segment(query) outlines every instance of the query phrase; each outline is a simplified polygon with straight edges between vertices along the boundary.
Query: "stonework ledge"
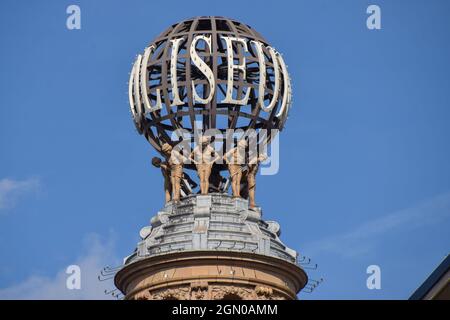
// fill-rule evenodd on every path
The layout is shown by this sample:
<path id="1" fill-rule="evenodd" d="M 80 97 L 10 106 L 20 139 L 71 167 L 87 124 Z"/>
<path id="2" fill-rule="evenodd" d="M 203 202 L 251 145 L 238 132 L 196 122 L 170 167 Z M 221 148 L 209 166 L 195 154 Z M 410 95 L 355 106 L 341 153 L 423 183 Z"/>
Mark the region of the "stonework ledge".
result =
<path id="1" fill-rule="evenodd" d="M 124 267 L 116 274 L 115 281 L 116 286 L 125 294 L 125 299 L 170 299 L 185 300 L 208 299 L 234 299 L 243 300 L 268 299 L 272 300 L 277 299 L 287 300 L 296 298 L 296 294 L 307 284 L 307 275 L 299 266 L 277 258 L 248 253 L 201 251 L 185 251 L 155 256 L 140 260 Z"/>

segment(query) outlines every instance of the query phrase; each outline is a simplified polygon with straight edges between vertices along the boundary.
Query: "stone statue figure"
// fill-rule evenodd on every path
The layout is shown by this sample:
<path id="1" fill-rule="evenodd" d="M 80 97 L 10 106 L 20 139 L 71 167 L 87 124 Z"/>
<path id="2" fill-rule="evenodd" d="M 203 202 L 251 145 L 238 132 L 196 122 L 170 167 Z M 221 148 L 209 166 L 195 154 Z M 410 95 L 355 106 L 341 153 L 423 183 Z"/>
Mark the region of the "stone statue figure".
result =
<path id="1" fill-rule="evenodd" d="M 211 174 L 212 165 L 217 161 L 220 157 L 215 150 L 210 144 L 210 139 L 206 136 L 202 136 L 200 140 L 200 144 L 195 147 L 190 156 L 191 160 L 195 163 L 200 182 L 200 190 L 202 195 L 208 194 L 209 188 L 209 178 Z"/>
<path id="2" fill-rule="evenodd" d="M 166 156 L 168 158 L 167 162 L 169 166 L 171 180 L 172 194 L 172 201 L 176 203 L 180 201 L 180 190 L 181 180 L 183 177 L 183 166 L 184 162 L 190 160 L 182 154 L 176 147 L 175 149 L 169 144 L 165 142 L 162 146 L 162 151 Z"/>
<path id="3" fill-rule="evenodd" d="M 267 155 L 263 154 L 262 154 L 258 156 L 257 155 L 250 157 L 248 165 L 247 180 L 247 182 L 249 205 L 250 208 L 256 208 L 255 199 L 256 179 L 256 175 L 259 168 L 259 163 L 263 161 L 267 158 Z"/>
<path id="4" fill-rule="evenodd" d="M 230 174 L 231 181 L 232 193 L 234 197 L 240 197 L 240 187 L 242 176 L 242 167 L 245 162 L 245 149 L 248 143 L 243 139 L 237 143 L 237 147 L 235 147 L 228 151 L 223 157 L 228 167 Z"/>
<path id="5" fill-rule="evenodd" d="M 166 161 L 163 162 L 159 157 L 153 157 L 152 160 L 152 165 L 156 167 L 161 169 L 162 174 L 164 178 L 165 203 L 168 203 L 171 199 L 172 193 L 171 174 L 168 162 Z"/>

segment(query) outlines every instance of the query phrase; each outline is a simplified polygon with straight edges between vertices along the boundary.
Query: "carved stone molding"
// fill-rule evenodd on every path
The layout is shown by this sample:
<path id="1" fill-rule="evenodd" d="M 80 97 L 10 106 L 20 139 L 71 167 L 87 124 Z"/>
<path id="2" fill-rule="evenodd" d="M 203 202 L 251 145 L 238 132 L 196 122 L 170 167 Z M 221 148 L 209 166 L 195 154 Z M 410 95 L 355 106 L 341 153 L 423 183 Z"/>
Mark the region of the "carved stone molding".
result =
<path id="1" fill-rule="evenodd" d="M 200 282 L 195 282 L 191 283 L 191 287 L 190 298 L 192 300 L 208 300 L 209 298 L 209 287 L 207 282 L 203 281 L 198 281 Z"/>
<path id="2" fill-rule="evenodd" d="M 166 289 L 162 289 L 151 292 L 149 299 L 154 300 L 189 300 L 190 291 L 189 287 L 185 286 L 185 287 L 170 288 Z"/>
<path id="3" fill-rule="evenodd" d="M 222 285 L 208 285 L 208 282 L 204 281 L 195 281 L 188 286 L 184 285 L 179 287 L 166 288 L 153 291 L 146 290 L 136 293 L 132 299 L 137 300 L 286 300 L 287 298 L 281 294 L 275 292 L 272 288 L 264 286 L 256 286 Z"/>
<path id="4" fill-rule="evenodd" d="M 282 296 L 282 295 L 275 292 L 274 291 L 272 288 L 263 286 L 256 286 L 255 289 L 256 299 L 261 300 L 286 300 L 286 297 Z"/>
<path id="5" fill-rule="evenodd" d="M 226 299 L 233 300 L 251 300 L 255 299 L 254 289 L 253 291 L 251 288 L 247 288 L 239 286 L 229 285 L 231 286 L 219 285 L 211 286 L 211 299 L 216 300 L 222 300 Z"/>
<path id="6" fill-rule="evenodd" d="M 151 300 L 151 295 L 149 291 L 147 290 L 145 290 L 138 293 L 137 292 L 133 298 L 135 300 Z"/>

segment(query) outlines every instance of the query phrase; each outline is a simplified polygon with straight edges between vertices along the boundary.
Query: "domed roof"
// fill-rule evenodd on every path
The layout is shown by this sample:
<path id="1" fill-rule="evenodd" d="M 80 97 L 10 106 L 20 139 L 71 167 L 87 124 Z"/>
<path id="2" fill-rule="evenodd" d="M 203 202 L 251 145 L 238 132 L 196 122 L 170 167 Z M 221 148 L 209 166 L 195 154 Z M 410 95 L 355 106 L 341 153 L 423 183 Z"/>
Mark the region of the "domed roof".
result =
<path id="1" fill-rule="evenodd" d="M 176 205 L 169 204 L 155 216 L 151 220 L 151 225 L 143 228 L 140 233 L 142 239 L 138 244 L 136 251 L 130 256 L 125 259 L 125 265 L 152 256 L 183 251 L 208 250 L 245 252 L 269 256 L 285 260 L 295 264 L 297 260 L 297 252 L 283 244 L 279 237 L 280 233 L 279 223 L 272 221 L 263 221 L 259 210 L 249 210 L 247 200 L 232 197 L 226 194 L 217 193 L 209 195 L 191 195 L 182 199 L 180 203 Z"/>

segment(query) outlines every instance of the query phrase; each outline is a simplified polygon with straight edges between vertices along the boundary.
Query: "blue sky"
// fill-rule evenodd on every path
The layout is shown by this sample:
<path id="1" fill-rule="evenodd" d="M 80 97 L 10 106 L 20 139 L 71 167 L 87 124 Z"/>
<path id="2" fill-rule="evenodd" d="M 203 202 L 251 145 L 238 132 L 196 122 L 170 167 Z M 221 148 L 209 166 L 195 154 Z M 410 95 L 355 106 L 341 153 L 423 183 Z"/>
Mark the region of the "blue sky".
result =
<path id="1" fill-rule="evenodd" d="M 280 172 L 276 175 L 259 177 L 257 200 L 263 208 L 265 220 L 277 220 L 281 225 L 283 242 L 311 258 L 320 266 L 309 276 L 325 280 L 312 294 L 300 293 L 301 299 L 406 299 L 449 252 L 450 238 L 450 86 L 449 1 L 269 1 L 257 6 L 249 2 L 229 0 L 225 6 L 221 1 L 134 1 L 2 1 L 0 5 L 0 31 L 2 42 L 0 53 L 0 298 L 107 298 L 102 292 L 111 283 L 99 283 L 95 279 L 100 267 L 117 264 L 135 248 L 139 231 L 164 203 L 160 173 L 150 166 L 150 160 L 154 153 L 150 146 L 134 129 L 127 103 L 127 79 L 134 58 L 155 37 L 172 23 L 198 15 L 218 15 L 232 17 L 252 26 L 283 54 L 293 81 L 294 103 L 281 138 Z M 65 267 L 78 263 L 82 268 L 82 290 L 65 290 Z M 382 14 L 382 30 L 368 30 L 366 26 L 366 8 L 371 4 L 379 4 Z M 81 30 L 67 30 L 66 9 L 72 3 L 81 7 Z M 373 263 L 381 267 L 381 290 L 368 290 L 366 268 Z"/>

